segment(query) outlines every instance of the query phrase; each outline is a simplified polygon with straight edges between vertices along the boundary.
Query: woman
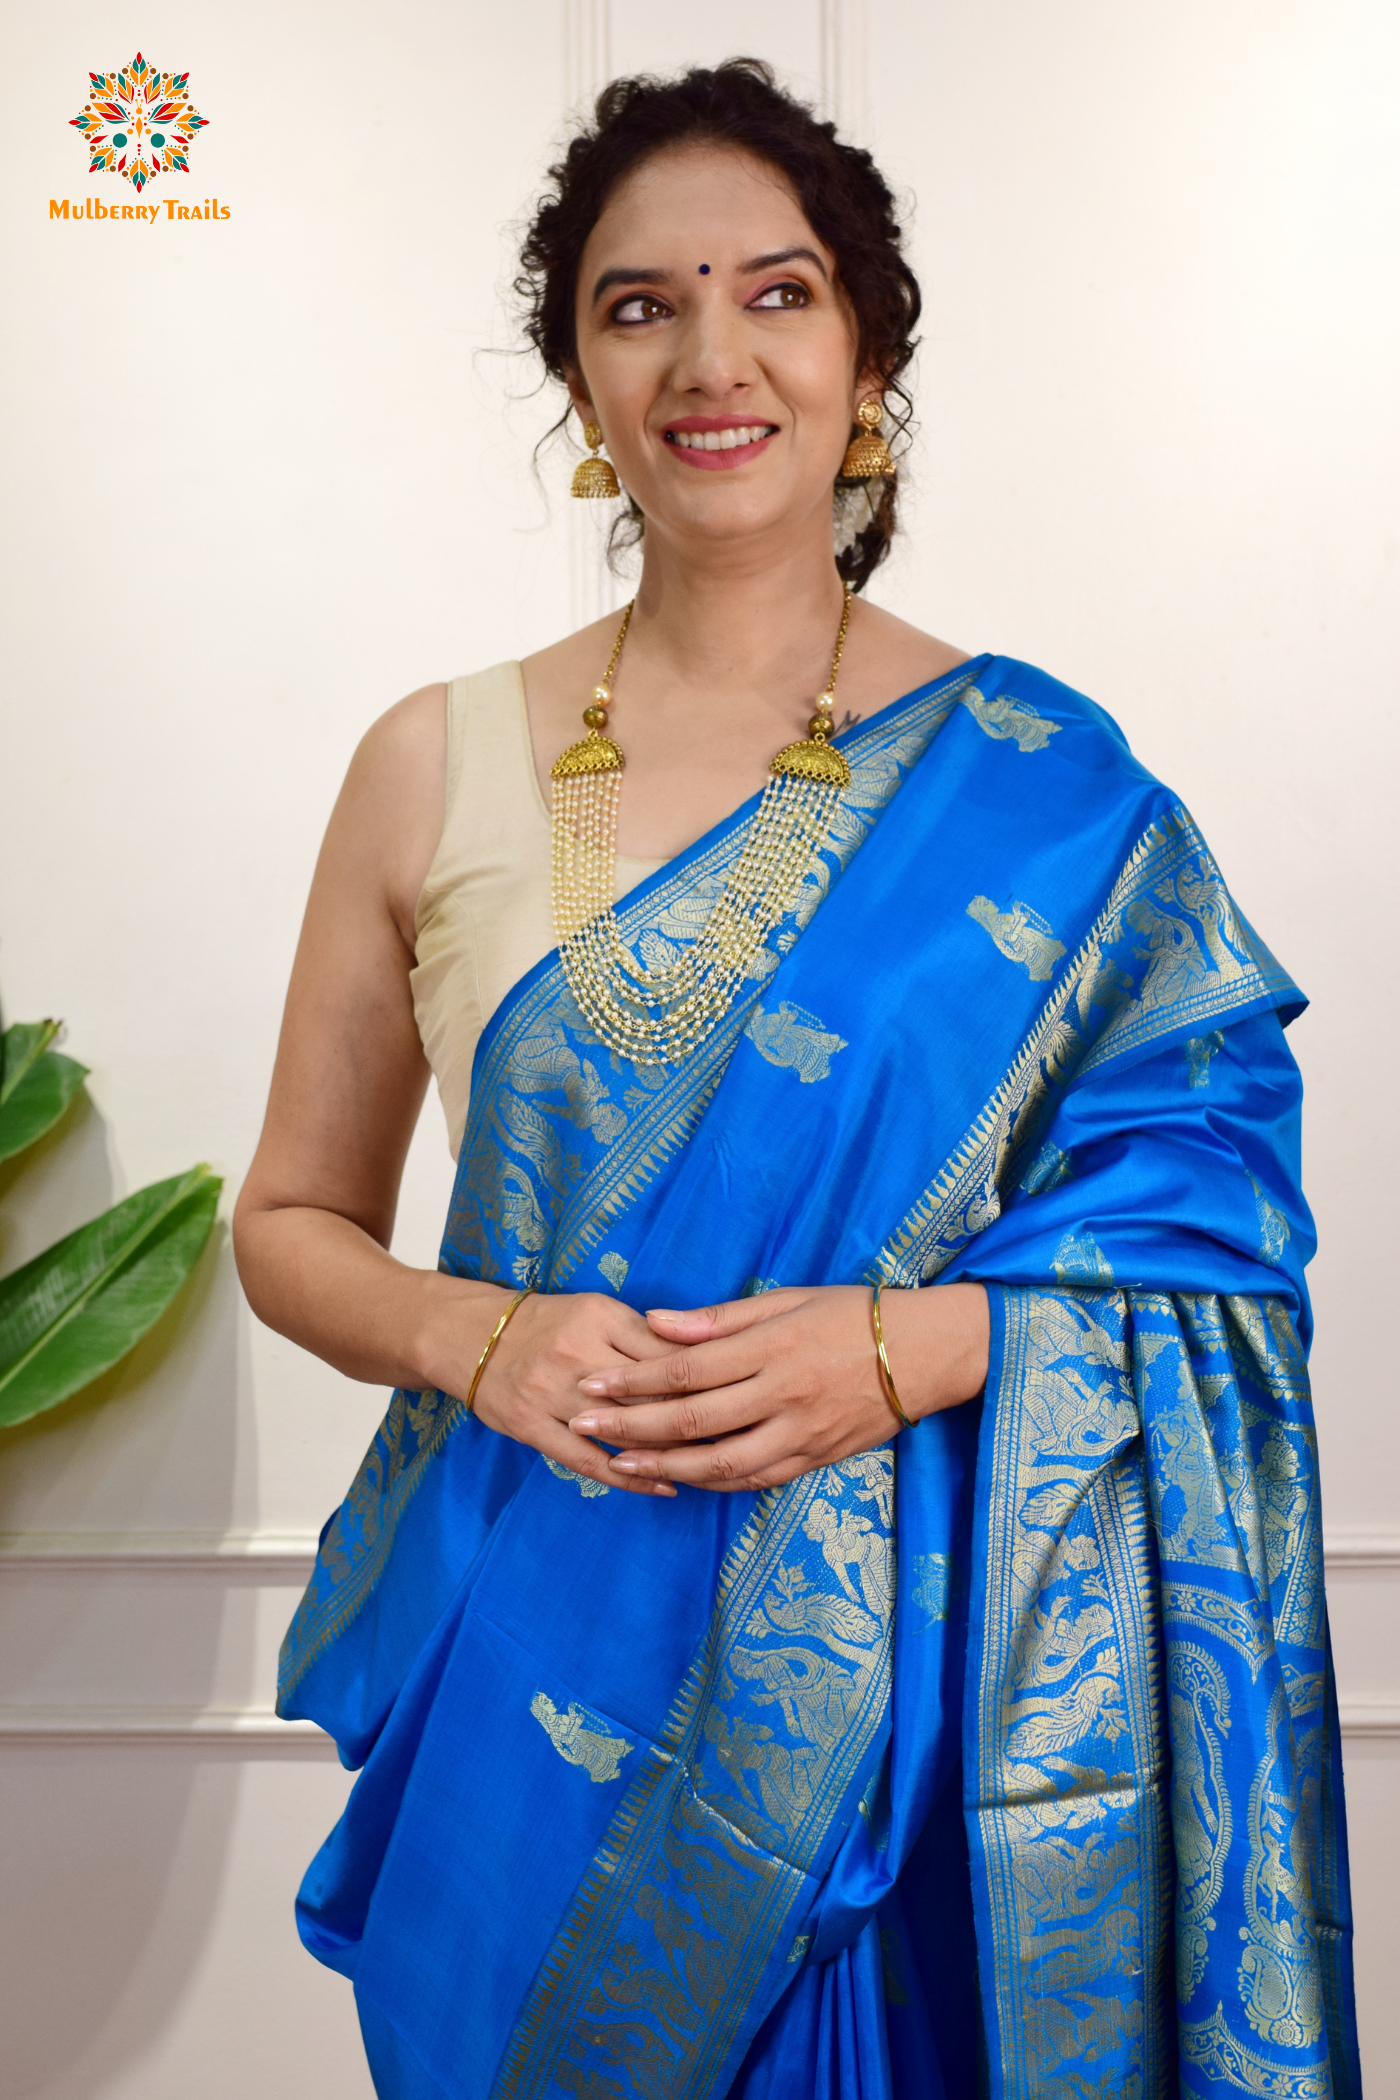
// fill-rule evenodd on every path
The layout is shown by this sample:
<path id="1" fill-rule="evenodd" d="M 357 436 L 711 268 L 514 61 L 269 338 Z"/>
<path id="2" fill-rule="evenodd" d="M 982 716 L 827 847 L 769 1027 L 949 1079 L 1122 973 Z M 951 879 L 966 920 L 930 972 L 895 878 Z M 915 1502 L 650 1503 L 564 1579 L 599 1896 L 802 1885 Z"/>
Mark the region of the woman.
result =
<path id="1" fill-rule="evenodd" d="M 1316 1469 L 1306 1385 L 1308 1213 L 1298 1189 L 1299 1078 L 1281 1036 L 1302 998 L 1238 914 L 1191 819 L 1092 704 L 1022 663 L 959 652 L 854 598 L 894 530 L 893 462 L 876 432 L 899 408 L 919 302 L 881 176 L 746 60 L 670 82 L 616 82 L 553 176 L 523 253 L 533 341 L 616 466 L 643 549 L 636 606 L 525 661 L 411 696 L 372 729 L 354 760 L 316 871 L 262 1143 L 238 1211 L 239 1264 L 258 1314 L 351 1375 L 400 1389 L 322 1552 L 284 1651 L 282 1712 L 321 1721 L 362 1775 L 298 1902 L 307 1947 L 353 1978 L 377 2090 L 388 2096 L 798 2096 L 1134 2093 L 1357 2093 L 1337 1723 L 1327 1660 Z M 386 1253 L 400 1169 L 431 1063 L 461 1156 L 439 1272 L 410 1271 Z"/>

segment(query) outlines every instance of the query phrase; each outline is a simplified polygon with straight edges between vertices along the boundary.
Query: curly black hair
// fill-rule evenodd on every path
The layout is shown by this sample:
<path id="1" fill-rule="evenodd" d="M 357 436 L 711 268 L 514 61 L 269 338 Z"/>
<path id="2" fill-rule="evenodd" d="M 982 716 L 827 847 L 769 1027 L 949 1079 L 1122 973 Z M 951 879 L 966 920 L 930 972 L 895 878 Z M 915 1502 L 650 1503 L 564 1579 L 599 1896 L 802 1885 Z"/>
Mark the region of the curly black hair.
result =
<path id="1" fill-rule="evenodd" d="M 516 291 L 523 305 L 526 332 L 549 374 L 561 381 L 576 358 L 575 311 L 578 269 L 583 248 L 613 189 L 639 163 L 664 148 L 700 140 L 729 144 L 764 160 L 786 176 L 811 226 L 836 259 L 837 281 L 850 304 L 856 327 L 858 369 L 879 375 L 898 440 L 907 436 L 913 405 L 901 381 L 913 355 L 922 302 L 919 284 L 904 254 L 894 195 L 868 152 L 838 140 L 834 126 L 777 85 L 772 67 L 757 59 L 736 56 L 713 68 L 695 68 L 669 80 L 643 76 L 616 79 L 597 98 L 592 125 L 575 135 L 548 177 L 551 186 L 538 203 L 522 245 Z M 896 524 L 896 492 L 892 478 L 869 485 L 872 516 L 837 557 L 838 572 L 859 591 L 888 552 Z M 644 522 L 635 504 L 620 523 L 622 543 L 635 543 Z M 837 489 L 864 485 L 837 481 Z"/>

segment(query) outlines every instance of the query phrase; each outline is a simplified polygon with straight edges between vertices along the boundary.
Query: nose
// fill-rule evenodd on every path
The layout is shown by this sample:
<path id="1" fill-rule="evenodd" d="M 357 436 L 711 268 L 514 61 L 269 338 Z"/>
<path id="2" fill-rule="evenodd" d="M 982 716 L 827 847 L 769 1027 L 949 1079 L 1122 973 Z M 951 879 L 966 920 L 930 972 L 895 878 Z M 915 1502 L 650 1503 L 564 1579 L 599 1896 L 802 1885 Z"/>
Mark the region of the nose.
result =
<path id="1" fill-rule="evenodd" d="M 676 393 L 695 395 L 720 404 L 750 389 L 758 374 L 742 314 L 736 310 L 731 299 L 713 279 L 688 305 L 674 338 L 675 358 L 672 379 Z"/>

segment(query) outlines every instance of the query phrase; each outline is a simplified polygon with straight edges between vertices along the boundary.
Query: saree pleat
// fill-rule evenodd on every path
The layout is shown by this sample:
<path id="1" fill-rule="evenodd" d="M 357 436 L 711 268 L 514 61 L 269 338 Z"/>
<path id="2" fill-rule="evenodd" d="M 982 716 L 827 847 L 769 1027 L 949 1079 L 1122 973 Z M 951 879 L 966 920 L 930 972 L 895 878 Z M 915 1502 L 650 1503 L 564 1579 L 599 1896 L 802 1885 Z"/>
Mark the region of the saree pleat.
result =
<path id="1" fill-rule="evenodd" d="M 320 1720 L 361 1775 L 298 1900 L 306 1945 L 354 1980 L 378 2091 L 394 2100 L 809 2100 L 921 2100 L 1242 2091 L 1273 2100 L 1357 2096 L 1341 1778 L 1321 1584 L 1320 1515 L 1305 1366 L 1310 1219 L 1298 1189 L 1299 1080 L 1280 1030 L 1303 1000 L 1237 911 L 1194 824 L 1092 705 L 1022 664 L 982 657 L 844 736 L 853 778 L 828 847 L 722 1029 L 674 1071 L 628 1066 L 589 1036 L 553 956 L 521 983 L 483 1034 L 441 1265 L 503 1284 L 615 1293 L 634 1306 L 705 1303 L 790 1283 L 985 1281 L 996 1337 L 985 1399 L 765 1495 L 625 1497 L 492 1434 L 445 1393 L 400 1394 L 331 1525 L 283 1654 L 280 1710 Z M 624 900 L 622 937 L 652 966 L 695 935 L 743 839 L 746 809 Z"/>

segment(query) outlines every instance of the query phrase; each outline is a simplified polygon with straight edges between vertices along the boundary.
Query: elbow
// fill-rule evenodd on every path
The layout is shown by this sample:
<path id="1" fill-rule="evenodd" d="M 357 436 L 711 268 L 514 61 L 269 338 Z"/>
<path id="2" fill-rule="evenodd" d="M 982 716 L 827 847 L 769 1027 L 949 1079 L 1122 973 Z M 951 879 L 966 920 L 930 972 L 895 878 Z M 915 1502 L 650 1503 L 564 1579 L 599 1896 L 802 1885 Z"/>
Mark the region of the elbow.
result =
<path id="1" fill-rule="evenodd" d="M 266 1249 L 267 1230 L 272 1216 L 272 1208 L 261 1198 L 251 1177 L 240 1191 L 233 1213 L 231 1235 L 235 1264 L 244 1293 L 253 1312 L 261 1319 L 267 1319 L 265 1285 L 267 1276 Z"/>

